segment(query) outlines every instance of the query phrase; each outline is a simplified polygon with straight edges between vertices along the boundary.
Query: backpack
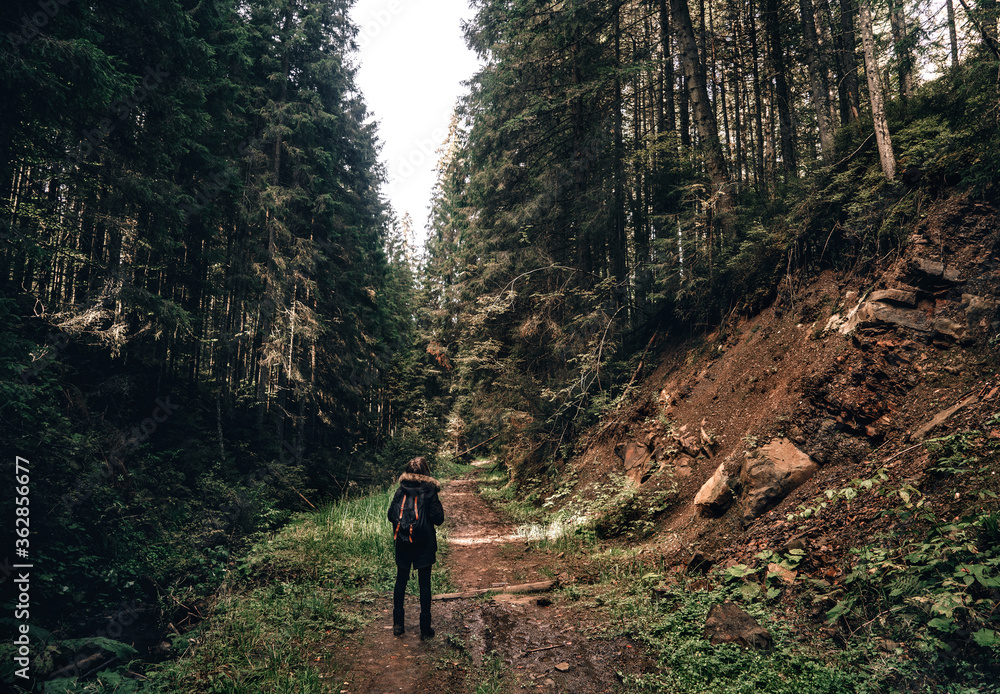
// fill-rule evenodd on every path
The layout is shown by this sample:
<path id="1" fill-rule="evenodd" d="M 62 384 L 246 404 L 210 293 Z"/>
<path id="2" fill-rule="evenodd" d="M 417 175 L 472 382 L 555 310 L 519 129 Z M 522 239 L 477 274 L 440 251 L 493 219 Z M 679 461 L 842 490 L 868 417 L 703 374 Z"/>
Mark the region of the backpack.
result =
<path id="1" fill-rule="evenodd" d="M 424 529 L 425 525 L 423 508 L 421 510 L 419 495 L 415 494 L 405 493 L 400 506 L 399 516 L 395 524 L 394 540 L 398 543 L 416 544 L 423 541 L 425 536 Z"/>

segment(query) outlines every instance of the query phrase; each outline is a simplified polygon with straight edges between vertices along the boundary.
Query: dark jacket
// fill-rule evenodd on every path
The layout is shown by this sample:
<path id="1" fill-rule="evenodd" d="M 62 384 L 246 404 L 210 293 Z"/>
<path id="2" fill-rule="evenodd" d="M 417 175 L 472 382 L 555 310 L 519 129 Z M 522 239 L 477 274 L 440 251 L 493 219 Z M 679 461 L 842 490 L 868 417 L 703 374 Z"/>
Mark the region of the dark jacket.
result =
<path id="1" fill-rule="evenodd" d="M 425 537 L 414 543 L 396 543 L 396 563 L 407 566 L 411 563 L 417 569 L 431 566 L 436 560 L 437 543 L 435 526 L 441 525 L 444 521 L 444 511 L 438 496 L 440 485 L 433 477 L 406 472 L 399 477 L 399 484 L 387 513 L 388 519 L 394 526 L 399 517 L 404 495 L 417 495 L 419 506 L 426 512 Z"/>

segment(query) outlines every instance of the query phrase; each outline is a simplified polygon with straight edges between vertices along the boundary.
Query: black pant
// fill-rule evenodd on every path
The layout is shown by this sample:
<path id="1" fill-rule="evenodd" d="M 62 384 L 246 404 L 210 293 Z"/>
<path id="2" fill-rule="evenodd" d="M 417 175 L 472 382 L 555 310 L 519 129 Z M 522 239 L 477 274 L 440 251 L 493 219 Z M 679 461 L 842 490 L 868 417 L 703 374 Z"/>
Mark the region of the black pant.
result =
<path id="1" fill-rule="evenodd" d="M 422 630 L 429 628 L 431 620 L 431 566 L 417 569 L 420 605 L 420 625 Z M 404 624 L 404 597 L 410 573 L 410 564 L 397 563 L 397 575 L 394 588 L 393 599 L 393 622 L 400 625 Z"/>

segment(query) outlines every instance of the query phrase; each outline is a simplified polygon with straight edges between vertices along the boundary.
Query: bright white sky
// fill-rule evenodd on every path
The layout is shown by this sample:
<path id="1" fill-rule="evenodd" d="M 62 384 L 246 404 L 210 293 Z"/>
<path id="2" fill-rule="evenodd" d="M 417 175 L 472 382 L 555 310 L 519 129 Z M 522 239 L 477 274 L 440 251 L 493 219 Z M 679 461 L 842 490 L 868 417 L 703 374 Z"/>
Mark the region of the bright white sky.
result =
<path id="1" fill-rule="evenodd" d="M 423 244 L 431 194 L 435 180 L 436 152 L 444 142 L 450 118 L 457 100 L 465 91 L 462 82 L 472 77 L 479 65 L 475 54 L 466 47 L 460 22 L 473 16 L 466 0 L 357 0 L 352 12 L 353 21 L 360 29 L 357 83 L 374 118 L 379 122 L 378 137 L 383 145 L 381 157 L 387 169 L 388 179 L 384 192 L 401 220 L 407 211 L 413 219 L 418 245 Z"/>

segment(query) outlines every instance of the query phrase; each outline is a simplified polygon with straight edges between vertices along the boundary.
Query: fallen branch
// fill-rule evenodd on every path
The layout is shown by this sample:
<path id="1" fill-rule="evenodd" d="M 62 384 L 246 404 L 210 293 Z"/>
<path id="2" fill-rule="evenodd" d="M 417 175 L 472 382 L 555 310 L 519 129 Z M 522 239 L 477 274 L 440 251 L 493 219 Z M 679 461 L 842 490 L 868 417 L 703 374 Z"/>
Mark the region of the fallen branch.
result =
<path id="1" fill-rule="evenodd" d="M 543 592 L 551 589 L 556 585 L 557 581 L 553 580 L 509 586 L 502 588 L 496 588 L 474 589 L 453 593 L 439 594 L 432 596 L 432 600 L 440 600 L 442 601 L 477 597 L 488 593 L 509 594 L 539 592 Z"/>
<path id="2" fill-rule="evenodd" d="M 456 457 L 460 458 L 466 455 L 477 448 L 499 437 L 501 434 L 496 434 L 488 439 L 479 443 L 472 447 L 465 450 L 460 453 L 456 453 Z"/>
<path id="3" fill-rule="evenodd" d="M 916 444 L 894 454 L 888 458 L 883 462 L 883 466 L 902 455 L 910 451 L 923 445 L 923 442 L 921 442 Z"/>
<path id="4" fill-rule="evenodd" d="M 532 653 L 543 651 L 551 650 L 557 648 L 563 647 L 567 644 L 558 644 L 532 649 L 528 650 L 521 654 L 521 657 L 524 657 Z"/>
<path id="5" fill-rule="evenodd" d="M 910 435 L 910 440 L 916 440 L 921 439 L 933 429 L 946 421 L 959 410 L 971 404 L 976 404 L 979 400 L 979 396 L 975 394 L 966 397 L 954 405 L 940 412 L 929 421 Z"/>

